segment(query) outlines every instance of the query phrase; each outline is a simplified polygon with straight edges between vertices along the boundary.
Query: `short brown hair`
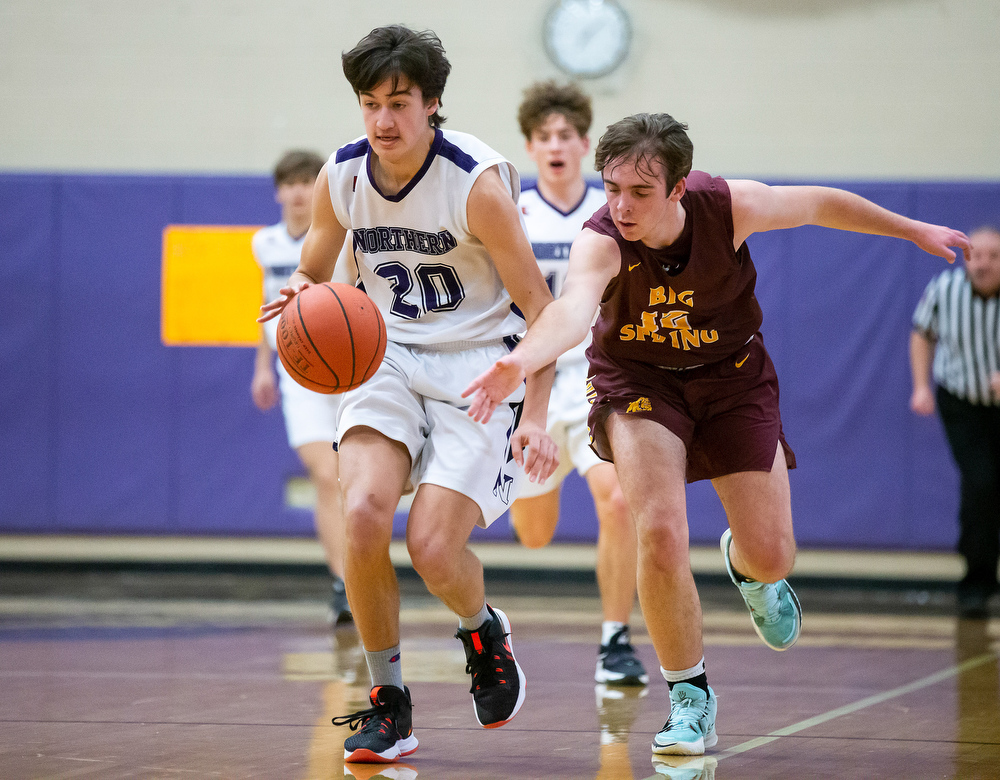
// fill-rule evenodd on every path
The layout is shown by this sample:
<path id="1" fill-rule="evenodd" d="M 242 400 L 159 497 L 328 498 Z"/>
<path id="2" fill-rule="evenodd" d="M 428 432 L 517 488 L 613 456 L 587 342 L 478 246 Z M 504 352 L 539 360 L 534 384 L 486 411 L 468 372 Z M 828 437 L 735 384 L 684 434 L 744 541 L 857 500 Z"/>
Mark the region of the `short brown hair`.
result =
<path id="1" fill-rule="evenodd" d="M 276 164 L 273 172 L 274 184 L 276 188 L 283 184 L 306 180 L 315 180 L 326 161 L 319 154 L 306 150 L 292 150 L 285 153 Z"/>
<path id="2" fill-rule="evenodd" d="M 589 130 L 592 120 L 591 98 L 573 83 L 561 85 L 551 80 L 532 84 L 526 89 L 518 111 L 518 121 L 522 133 L 530 142 L 532 132 L 543 124 L 552 113 L 562 114 L 582 138 Z"/>
<path id="3" fill-rule="evenodd" d="M 668 194 L 678 182 L 690 173 L 693 159 L 693 145 L 686 132 L 689 126 L 664 113 L 652 114 L 643 113 L 627 117 L 609 126 L 599 141 L 595 154 L 595 169 L 601 173 L 611 161 L 633 162 L 637 170 L 656 176 L 658 173 L 654 163 L 661 163 Z"/>

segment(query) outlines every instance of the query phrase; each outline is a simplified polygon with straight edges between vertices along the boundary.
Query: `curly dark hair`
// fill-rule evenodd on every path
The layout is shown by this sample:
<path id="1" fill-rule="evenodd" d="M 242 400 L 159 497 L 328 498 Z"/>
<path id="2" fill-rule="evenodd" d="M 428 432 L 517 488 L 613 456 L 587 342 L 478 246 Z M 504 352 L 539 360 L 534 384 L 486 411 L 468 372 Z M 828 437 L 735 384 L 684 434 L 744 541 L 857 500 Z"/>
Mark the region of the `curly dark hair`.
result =
<path id="1" fill-rule="evenodd" d="M 518 111 L 518 120 L 521 131 L 525 138 L 530 141 L 532 132 L 543 124 L 552 113 L 562 114 L 576 130 L 581 137 L 588 133 L 592 120 L 591 98 L 573 83 L 561 85 L 551 80 L 533 83 L 524 92 L 524 96 Z"/>

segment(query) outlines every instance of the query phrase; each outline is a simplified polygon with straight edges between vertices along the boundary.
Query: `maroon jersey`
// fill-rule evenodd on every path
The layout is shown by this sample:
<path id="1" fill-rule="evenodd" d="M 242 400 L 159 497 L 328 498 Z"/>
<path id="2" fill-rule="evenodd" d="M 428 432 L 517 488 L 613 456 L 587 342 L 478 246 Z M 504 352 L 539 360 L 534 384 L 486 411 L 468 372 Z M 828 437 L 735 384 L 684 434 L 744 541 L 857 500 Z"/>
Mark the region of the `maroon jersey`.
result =
<path id="1" fill-rule="evenodd" d="M 731 355 L 753 337 L 762 323 L 762 312 L 754 294 L 756 271 L 745 243 L 735 252 L 730 189 L 724 179 L 693 170 L 687 178 L 687 188 L 681 200 L 686 216 L 681 237 L 667 248 L 655 249 L 623 238 L 615 226 L 606 204 L 583 227 L 614 238 L 621 252 L 621 269 L 604 291 L 588 357 L 601 352 L 609 358 L 636 361 L 663 367 L 683 368 L 715 362 Z"/>

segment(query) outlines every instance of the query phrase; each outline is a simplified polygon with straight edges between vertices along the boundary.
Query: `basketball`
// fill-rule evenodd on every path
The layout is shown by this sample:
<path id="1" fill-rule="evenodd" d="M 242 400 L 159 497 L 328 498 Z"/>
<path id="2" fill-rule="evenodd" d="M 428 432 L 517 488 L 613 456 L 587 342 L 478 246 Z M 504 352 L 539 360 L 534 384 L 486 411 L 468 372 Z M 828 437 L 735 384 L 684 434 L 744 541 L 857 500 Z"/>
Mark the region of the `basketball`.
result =
<path id="1" fill-rule="evenodd" d="M 278 354 L 283 366 L 298 383 L 311 390 L 326 394 L 342 393 L 360 386 L 374 374 L 383 359 L 387 343 L 385 323 L 377 307 L 362 290 L 347 284 L 328 282 L 308 287 L 296 295 L 283 310 L 278 323 L 277 340 Z"/>

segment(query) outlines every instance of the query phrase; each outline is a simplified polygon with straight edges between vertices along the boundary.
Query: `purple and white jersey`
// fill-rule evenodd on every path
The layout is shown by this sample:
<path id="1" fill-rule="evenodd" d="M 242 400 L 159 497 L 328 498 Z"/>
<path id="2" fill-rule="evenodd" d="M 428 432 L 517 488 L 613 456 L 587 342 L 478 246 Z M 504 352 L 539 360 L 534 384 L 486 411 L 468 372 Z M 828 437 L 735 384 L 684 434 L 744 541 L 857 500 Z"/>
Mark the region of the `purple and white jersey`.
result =
<path id="1" fill-rule="evenodd" d="M 515 310 L 486 247 L 468 230 L 467 209 L 469 193 L 481 173 L 495 165 L 516 203 L 521 184 L 515 167 L 499 154 L 469 134 L 437 129 L 429 154 L 419 172 L 397 195 L 382 194 L 371 172 L 371 147 L 364 136 L 338 149 L 327 165 L 332 206 L 340 223 L 353 231 L 353 249 L 358 261 L 361 285 L 383 313 L 390 342 L 418 345 L 493 341 L 525 331 L 525 321 Z"/>
<path id="2" fill-rule="evenodd" d="M 519 205 L 536 260 L 554 297 L 559 297 L 567 272 L 570 246 L 582 229 L 584 222 L 606 203 L 606 197 L 602 188 L 588 186 L 579 203 L 570 212 L 563 212 L 545 199 L 536 187 L 528 188 L 521 193 Z M 584 341 L 558 358 L 557 365 L 561 369 L 573 364 L 586 364 L 585 351 L 591 340 L 589 334 Z"/>
<path id="3" fill-rule="evenodd" d="M 291 236 L 284 221 L 259 229 L 252 238 L 252 252 L 263 273 L 264 301 L 268 302 L 277 299 L 281 288 L 287 286 L 289 278 L 299 265 L 305 234 L 296 239 Z M 331 281 L 354 285 L 355 281 L 354 261 L 350 257 L 350 247 L 346 245 L 342 251 Z M 276 337 L 278 325 L 278 318 L 273 318 L 263 324 L 264 333 L 272 350 L 277 350 Z"/>
<path id="4" fill-rule="evenodd" d="M 259 229 L 252 238 L 252 252 L 263 273 L 264 301 L 272 301 L 278 297 L 280 288 L 286 286 L 288 279 L 299 265 L 305 234 L 297 238 L 290 236 L 286 224 L 281 222 Z M 264 323 L 264 331 L 272 350 L 276 349 L 276 338 L 278 317 Z"/>

